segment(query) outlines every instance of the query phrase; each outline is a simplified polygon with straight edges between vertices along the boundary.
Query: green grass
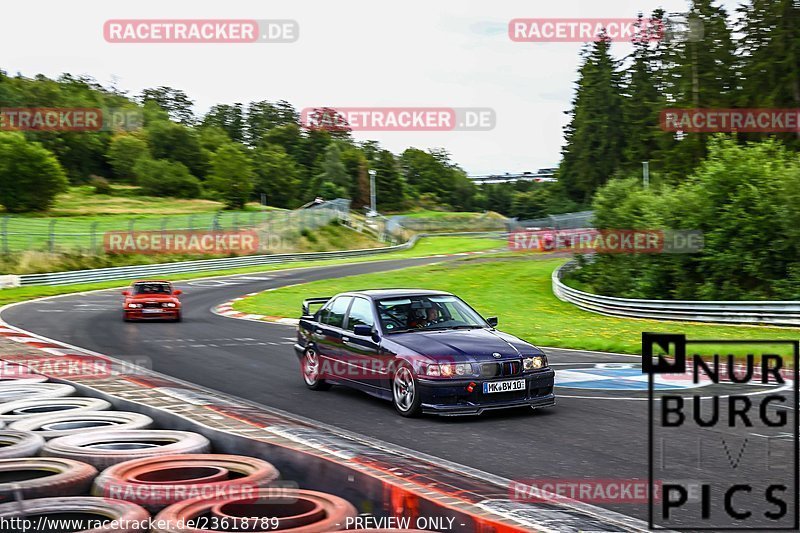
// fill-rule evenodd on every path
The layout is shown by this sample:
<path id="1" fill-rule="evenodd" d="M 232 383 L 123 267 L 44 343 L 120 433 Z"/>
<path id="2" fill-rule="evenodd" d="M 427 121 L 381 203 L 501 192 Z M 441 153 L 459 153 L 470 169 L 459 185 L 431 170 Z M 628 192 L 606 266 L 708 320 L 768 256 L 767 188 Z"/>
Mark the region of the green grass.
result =
<path id="1" fill-rule="evenodd" d="M 452 292 L 463 298 L 484 316 L 499 316 L 501 329 L 543 346 L 639 354 L 642 331 L 685 333 L 689 339 L 800 339 L 800 330 L 791 328 L 733 326 L 614 318 L 584 311 L 557 299 L 551 292 L 551 272 L 567 259 L 496 256 L 478 256 L 462 261 L 410 268 L 399 271 L 362 275 L 316 282 L 264 292 L 237 302 L 234 307 L 239 311 L 275 316 L 298 317 L 302 299 L 317 296 L 330 296 L 342 291 L 369 288 L 392 287 L 408 287 L 434 289 Z M 710 346 L 702 353 L 714 353 L 714 346 Z"/>
<path id="2" fill-rule="evenodd" d="M 422 239 L 411 249 L 370 256 L 331 260 L 303 261 L 289 263 L 185 274 L 157 276 L 161 279 L 176 281 L 193 279 L 203 277 L 242 274 L 322 266 L 429 256 L 444 253 L 458 253 L 491 249 L 498 247 L 499 241 L 485 238 L 459 237 L 431 237 Z M 0 305 L 4 305 L 41 297 L 95 290 L 122 287 L 135 280 L 131 279 L 63 286 L 40 286 L 0 289 Z"/>
<path id="3" fill-rule="evenodd" d="M 43 217 L 58 217 L 112 215 L 117 215 L 128 218 L 133 215 L 153 215 L 157 216 L 176 215 L 187 215 L 203 213 L 211 213 L 224 209 L 224 204 L 218 201 L 199 199 L 181 199 L 149 196 L 143 195 L 138 187 L 127 185 L 113 185 L 111 195 L 95 194 L 92 185 L 72 186 L 67 191 L 57 196 L 53 206 L 46 212 L 34 213 L 23 215 L 30 218 Z M 248 210 L 274 209 L 261 207 L 257 203 L 248 204 Z"/>
<path id="4" fill-rule="evenodd" d="M 301 225 L 310 226 L 314 217 L 323 217 L 322 213 L 307 210 L 290 211 L 250 204 L 242 211 L 225 211 L 221 202 L 196 199 L 187 200 L 142 196 L 136 187 L 115 185 L 113 195 L 96 195 L 90 186 L 71 187 L 69 191 L 59 196 L 53 208 L 47 212 L 7 215 L 0 212 L 0 252 L 48 251 L 65 252 L 76 251 L 80 252 L 97 251 L 102 248 L 104 233 L 109 231 L 174 230 L 204 230 L 219 229 L 230 230 L 245 226 L 257 226 L 271 232 L 283 232 L 294 229 Z M 54 241 L 51 247 L 51 233 Z"/>

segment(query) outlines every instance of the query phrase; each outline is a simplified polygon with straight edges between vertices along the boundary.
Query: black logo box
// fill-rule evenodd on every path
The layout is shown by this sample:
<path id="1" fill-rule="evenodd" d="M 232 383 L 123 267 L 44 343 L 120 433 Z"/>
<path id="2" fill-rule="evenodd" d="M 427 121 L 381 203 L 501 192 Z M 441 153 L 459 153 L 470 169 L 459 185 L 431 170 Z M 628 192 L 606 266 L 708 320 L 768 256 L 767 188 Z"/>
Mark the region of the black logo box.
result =
<path id="1" fill-rule="evenodd" d="M 794 496 L 794 522 L 793 526 L 769 527 L 758 526 L 761 531 L 798 531 L 800 527 L 800 446 L 800 370 L 800 340 L 728 340 L 688 340 L 684 334 L 673 334 L 642 332 L 642 372 L 648 374 L 648 526 L 650 530 L 668 529 L 654 523 L 654 406 L 655 402 L 654 385 L 654 374 L 672 373 L 677 374 L 685 373 L 687 368 L 687 344 L 710 345 L 786 345 L 791 348 L 793 356 L 793 406 L 794 420 L 793 424 L 794 472 L 793 480 Z M 723 528 L 717 527 L 677 527 L 669 526 L 670 531 L 752 531 L 752 527 Z M 658 354 L 654 363 L 654 349 L 657 345 L 666 355 Z M 666 357 L 672 357 L 672 362 Z"/>

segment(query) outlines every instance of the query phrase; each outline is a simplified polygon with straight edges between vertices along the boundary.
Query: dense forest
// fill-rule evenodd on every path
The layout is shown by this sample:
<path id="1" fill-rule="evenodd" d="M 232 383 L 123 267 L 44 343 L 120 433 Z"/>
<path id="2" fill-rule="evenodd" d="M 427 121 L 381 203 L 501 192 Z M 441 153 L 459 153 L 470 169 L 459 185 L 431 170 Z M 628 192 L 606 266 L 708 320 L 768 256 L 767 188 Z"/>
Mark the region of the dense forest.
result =
<path id="1" fill-rule="evenodd" d="M 658 121 L 662 109 L 768 108 L 800 111 L 800 4 L 791 0 L 753 0 L 733 17 L 710 0 L 694 0 L 687 16 L 689 30 L 675 39 L 635 42 L 632 54 L 621 64 L 610 55 L 611 43 L 605 38 L 585 48 L 559 170 L 560 184 L 573 201 L 593 204 L 597 228 L 672 229 L 703 230 L 706 248 L 699 254 L 673 255 L 598 255 L 577 274 L 582 281 L 601 293 L 629 297 L 703 299 L 800 299 L 800 240 L 796 201 L 800 190 L 800 131 L 785 133 L 701 133 L 664 131 Z M 641 162 L 649 161 L 651 177 L 649 189 L 643 186 Z M 654 12 L 652 18 L 665 18 L 662 11 Z"/>
<path id="2" fill-rule="evenodd" d="M 301 127 L 299 113 L 287 101 L 217 104 L 201 117 L 194 116 L 192 99 L 183 91 L 168 87 L 149 89 L 134 97 L 113 88 L 105 87 L 88 78 L 65 74 L 53 80 L 41 75 L 32 78 L 0 72 L 0 108 L 89 108 L 138 110 L 143 118 L 143 127 L 129 131 L 0 131 L 0 202 L 8 212 L 46 211 L 56 195 L 70 185 L 92 183 L 100 193 L 109 191 L 108 183 L 136 184 L 145 195 L 185 198 L 206 198 L 224 201 L 230 208 L 241 208 L 247 201 L 265 198 L 268 205 L 285 208 L 295 208 L 315 198 L 350 198 L 357 209 L 369 204 L 369 170 L 375 170 L 379 211 L 390 212 L 417 206 L 461 210 L 495 210 L 511 216 L 538 217 L 553 206 L 549 188 L 541 184 L 495 185 L 477 187 L 443 149 L 422 150 L 410 147 L 397 156 L 374 141 L 356 142 L 347 129 L 331 130 Z"/>

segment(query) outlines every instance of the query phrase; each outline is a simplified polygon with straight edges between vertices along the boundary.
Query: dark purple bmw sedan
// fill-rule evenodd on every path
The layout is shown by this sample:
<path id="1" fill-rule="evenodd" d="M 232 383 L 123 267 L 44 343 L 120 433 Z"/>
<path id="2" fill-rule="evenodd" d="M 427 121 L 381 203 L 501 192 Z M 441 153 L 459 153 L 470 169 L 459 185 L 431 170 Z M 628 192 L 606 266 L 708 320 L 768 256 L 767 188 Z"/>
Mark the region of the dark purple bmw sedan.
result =
<path id="1" fill-rule="evenodd" d="M 447 415 L 479 414 L 486 410 L 519 407 L 541 408 L 554 405 L 554 371 L 549 367 L 546 355 L 536 346 L 496 329 L 497 317 L 483 318 L 462 300 L 452 294 L 438 291 L 409 289 L 376 289 L 343 293 L 329 298 L 311 298 L 304 301 L 295 347 L 305 384 L 312 390 L 324 390 L 335 384 L 357 388 L 377 397 L 390 400 L 401 415 L 409 417 L 424 413 Z M 311 305 L 322 306 L 312 314 Z"/>

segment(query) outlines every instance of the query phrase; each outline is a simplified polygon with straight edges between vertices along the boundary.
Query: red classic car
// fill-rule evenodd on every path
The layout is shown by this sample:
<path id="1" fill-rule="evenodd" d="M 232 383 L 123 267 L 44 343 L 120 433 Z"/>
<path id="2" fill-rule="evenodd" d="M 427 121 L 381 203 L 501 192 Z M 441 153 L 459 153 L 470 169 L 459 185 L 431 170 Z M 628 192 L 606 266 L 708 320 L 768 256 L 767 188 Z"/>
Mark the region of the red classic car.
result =
<path id="1" fill-rule="evenodd" d="M 123 317 L 125 321 L 159 319 L 166 319 L 176 321 L 181 321 L 181 303 L 177 296 L 183 292 L 177 289 L 173 289 L 172 284 L 166 281 L 154 280 L 143 280 L 134 282 L 130 289 L 122 292 L 125 297 L 123 304 Z"/>

